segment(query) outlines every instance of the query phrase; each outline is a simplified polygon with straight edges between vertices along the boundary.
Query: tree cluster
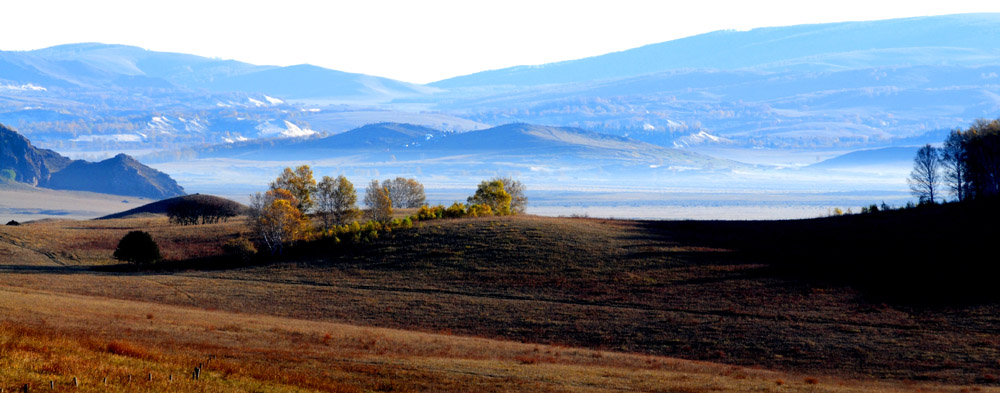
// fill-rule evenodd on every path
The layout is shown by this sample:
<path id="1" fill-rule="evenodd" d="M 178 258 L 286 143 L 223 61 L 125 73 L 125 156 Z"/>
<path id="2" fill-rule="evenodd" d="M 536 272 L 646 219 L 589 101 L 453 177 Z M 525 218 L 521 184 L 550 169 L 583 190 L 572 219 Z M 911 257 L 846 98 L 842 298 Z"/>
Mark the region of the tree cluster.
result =
<path id="1" fill-rule="evenodd" d="M 227 220 L 239 214 L 239 205 L 223 199 L 181 199 L 170 205 L 165 209 L 171 223 L 184 225 L 209 224 Z"/>
<path id="2" fill-rule="evenodd" d="M 382 181 L 372 180 L 366 188 L 363 201 L 366 207 L 363 216 L 368 220 L 363 226 L 355 220 L 363 215 L 356 205 L 358 196 L 353 185 L 344 175 L 333 178 L 325 176 L 317 183 L 310 168 L 305 165 L 293 169 L 287 167 L 271 185 L 267 192 L 251 195 L 248 225 L 258 248 L 268 250 L 272 255 L 280 254 L 286 245 L 301 240 L 324 238 L 360 242 L 377 238 L 379 231 L 390 231 L 394 228 L 410 228 L 416 220 L 452 217 L 474 217 L 523 213 L 527 202 L 524 185 L 517 180 L 501 177 L 482 182 L 474 195 L 468 198 L 468 205 L 457 202 L 447 209 L 442 205 L 428 208 L 423 185 L 414 179 L 399 177 Z M 393 219 L 394 208 L 413 208 L 420 207 L 419 213 L 409 217 Z M 319 220 L 320 225 L 313 227 L 309 214 Z"/>
<path id="3" fill-rule="evenodd" d="M 914 168 L 908 180 L 912 192 L 917 196 L 921 203 L 934 203 L 940 194 L 940 187 L 942 183 L 958 201 L 962 201 L 1000 195 L 1000 119 L 989 121 L 980 119 L 976 121 L 966 130 L 955 130 L 950 133 L 941 149 L 928 145 L 919 149 L 914 161 Z"/>

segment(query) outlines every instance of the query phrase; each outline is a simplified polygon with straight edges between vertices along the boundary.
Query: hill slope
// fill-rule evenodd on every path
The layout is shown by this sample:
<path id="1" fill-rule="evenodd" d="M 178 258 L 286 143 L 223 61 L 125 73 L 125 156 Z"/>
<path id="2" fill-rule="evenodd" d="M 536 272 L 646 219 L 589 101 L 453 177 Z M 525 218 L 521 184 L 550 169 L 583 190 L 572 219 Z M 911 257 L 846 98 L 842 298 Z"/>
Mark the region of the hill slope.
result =
<path id="1" fill-rule="evenodd" d="M 935 231 L 922 231 L 916 222 L 947 223 L 955 216 L 996 220 L 996 210 L 963 212 L 946 205 L 938 211 L 923 209 L 798 221 L 631 221 L 520 216 L 424 221 L 410 229 L 396 229 L 363 246 L 321 241 L 290 248 L 273 264 L 216 271 L 205 256 L 220 252 L 221 245 L 245 231 L 243 223 L 190 227 L 170 226 L 165 218 L 76 222 L 47 222 L 0 230 L 0 252 L 28 253 L 24 246 L 49 251 L 15 267 L 0 258 L 0 267 L 20 274 L 0 274 L 0 285 L 14 286 L 22 293 L 35 290 L 173 305 L 193 309 L 424 331 L 543 344 L 667 356 L 790 371 L 824 380 L 824 375 L 890 379 L 903 383 L 919 380 L 992 385 L 1000 368 L 996 361 L 996 302 L 950 304 L 943 308 L 889 301 L 871 292 L 864 273 L 883 266 L 925 269 L 935 286 L 917 285 L 918 294 L 938 294 L 949 290 L 942 281 L 976 274 L 976 282 L 991 297 L 996 267 L 979 265 L 993 276 L 938 257 L 952 250 L 944 248 L 904 251 L 913 244 L 940 246 Z M 142 226 L 168 251 L 190 268 L 174 271 L 85 274 L 58 265 L 107 265 L 117 240 L 135 226 Z M 156 311 L 133 312 L 124 320 L 163 330 L 175 320 Z M 525 351 L 522 363 L 544 368 L 555 362 L 545 348 Z M 241 335 L 260 329 L 214 322 L 203 334 Z M 322 332 L 306 337 L 293 335 L 301 344 L 325 348 Z M 383 341 L 354 343 L 375 350 L 407 347 Z M 906 287 L 908 272 L 882 281 Z M 900 250 L 917 260 L 883 258 Z M 949 367 L 925 359 L 949 359 Z M 848 281 L 830 280 L 839 270 Z M 947 228 L 949 240 L 962 231 Z M 989 248 L 989 242 L 963 256 Z M 984 230 L 978 241 L 992 236 Z"/>
<path id="2" fill-rule="evenodd" d="M 184 194 L 183 188 L 166 174 L 142 164 L 131 157 L 124 154 L 120 154 L 112 158 L 102 161 L 93 163 L 80 160 L 75 161 L 63 169 L 53 174 L 45 186 L 53 189 L 76 190 L 147 197 L 157 199 Z"/>
<path id="3" fill-rule="evenodd" d="M 100 220 L 126 218 L 130 216 L 144 214 L 167 214 L 170 208 L 180 203 L 190 204 L 196 206 L 204 206 L 214 208 L 220 208 L 232 211 L 238 214 L 244 213 L 247 207 L 232 200 L 210 195 L 195 194 L 191 195 L 184 195 L 172 198 L 165 199 L 124 211 L 99 217 Z"/>
<path id="4" fill-rule="evenodd" d="M 0 170 L 13 170 L 14 176 L 12 180 L 33 185 L 46 184 L 53 172 L 60 170 L 70 164 L 71 160 L 51 150 L 43 149 L 38 149 L 31 145 L 30 141 L 13 130 L 0 123 Z"/>

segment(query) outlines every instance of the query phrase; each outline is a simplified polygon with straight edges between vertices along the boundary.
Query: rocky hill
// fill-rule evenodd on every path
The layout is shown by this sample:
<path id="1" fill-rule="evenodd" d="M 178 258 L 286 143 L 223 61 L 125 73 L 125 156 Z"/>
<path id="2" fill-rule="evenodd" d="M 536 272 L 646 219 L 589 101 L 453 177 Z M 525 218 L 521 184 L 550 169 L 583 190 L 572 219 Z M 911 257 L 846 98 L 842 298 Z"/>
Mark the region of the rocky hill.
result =
<path id="1" fill-rule="evenodd" d="M 72 160 L 51 150 L 35 148 L 27 139 L 8 127 L 0 125 L 0 170 L 12 175 L 14 181 L 25 183 L 40 187 L 65 190 L 87 191 L 110 194 L 146 197 L 160 199 L 184 194 L 183 188 L 166 174 L 149 167 L 124 154 L 96 163 L 79 160 Z"/>
<path id="2" fill-rule="evenodd" d="M 0 123 L 0 170 L 13 170 L 13 176 L 12 180 L 33 185 L 45 184 L 49 179 L 52 173 L 61 169 L 70 164 L 71 160 L 51 150 L 34 148 L 26 138 Z"/>

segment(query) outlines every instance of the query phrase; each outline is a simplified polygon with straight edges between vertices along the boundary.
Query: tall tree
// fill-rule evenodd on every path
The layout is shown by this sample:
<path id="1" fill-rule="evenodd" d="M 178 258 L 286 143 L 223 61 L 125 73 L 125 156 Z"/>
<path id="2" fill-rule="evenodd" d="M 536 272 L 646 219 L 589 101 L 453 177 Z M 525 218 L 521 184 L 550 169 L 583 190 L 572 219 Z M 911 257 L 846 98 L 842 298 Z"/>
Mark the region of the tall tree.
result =
<path id="1" fill-rule="evenodd" d="M 1000 119 L 989 121 L 981 119 L 975 122 L 965 134 L 965 144 L 966 162 L 970 187 L 970 196 L 974 198 L 997 196 L 1000 192 Z"/>
<path id="2" fill-rule="evenodd" d="M 511 197 L 510 210 L 512 214 L 525 214 L 528 201 L 525 194 L 526 188 L 523 183 L 508 176 L 498 176 L 489 180 L 491 181 L 500 181 L 503 183 L 504 189 Z"/>
<path id="3" fill-rule="evenodd" d="M 938 189 L 940 181 L 940 176 L 939 169 L 941 160 L 937 148 L 928 144 L 918 150 L 917 154 L 914 160 L 914 167 L 908 180 L 911 191 L 919 199 L 920 203 L 934 203 L 936 197 L 935 193 Z"/>
<path id="4" fill-rule="evenodd" d="M 367 214 L 368 218 L 375 221 L 385 222 L 390 220 L 392 216 L 392 202 L 387 188 L 379 184 L 379 180 L 372 180 L 366 190 L 366 194 L 364 200 L 365 205 L 368 207 Z"/>
<path id="5" fill-rule="evenodd" d="M 355 217 L 357 210 L 356 208 L 357 196 L 354 186 L 345 176 L 341 175 L 336 178 L 332 178 L 325 175 L 317 185 L 316 200 L 316 208 L 322 219 L 325 228 L 329 229 L 335 224 L 343 224 Z"/>
<path id="6" fill-rule="evenodd" d="M 493 214 L 500 215 L 508 215 L 511 211 L 511 197 L 504 188 L 503 182 L 499 180 L 485 181 L 480 183 L 474 195 L 468 198 L 467 202 L 471 204 L 477 204 L 486 205 L 490 207 Z"/>
<path id="7" fill-rule="evenodd" d="M 248 223 L 252 233 L 258 242 L 270 251 L 272 255 L 281 253 L 285 244 L 298 240 L 304 235 L 308 228 L 308 221 L 296 207 L 298 200 L 286 189 L 272 189 L 263 194 L 259 193 L 251 194 Z"/>
<path id="8" fill-rule="evenodd" d="M 306 213 L 312 209 L 314 204 L 312 196 L 316 189 L 317 183 L 313 177 L 313 173 L 311 169 L 308 165 L 301 165 L 293 170 L 287 166 L 282 173 L 270 186 L 271 189 L 284 189 L 289 191 L 297 198 L 297 203 L 295 206 L 300 212 Z"/>
<path id="9" fill-rule="evenodd" d="M 382 185 L 387 189 L 394 208 L 416 208 L 425 205 L 426 198 L 423 185 L 414 179 L 408 178 L 398 177 L 394 179 L 385 180 Z"/>
<path id="10" fill-rule="evenodd" d="M 959 130 L 953 130 L 947 138 L 941 151 L 941 166 L 943 170 L 943 180 L 945 184 L 958 201 L 963 201 L 969 198 L 969 188 L 967 159 L 965 135 Z"/>

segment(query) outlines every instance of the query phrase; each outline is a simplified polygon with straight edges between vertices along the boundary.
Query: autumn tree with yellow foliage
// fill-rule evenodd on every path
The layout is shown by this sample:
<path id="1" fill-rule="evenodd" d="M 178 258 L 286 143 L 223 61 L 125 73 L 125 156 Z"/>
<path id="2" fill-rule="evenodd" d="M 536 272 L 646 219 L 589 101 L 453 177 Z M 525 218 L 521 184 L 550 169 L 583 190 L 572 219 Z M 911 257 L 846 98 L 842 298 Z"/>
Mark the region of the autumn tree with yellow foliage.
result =
<path id="1" fill-rule="evenodd" d="M 272 190 L 284 189 L 289 191 L 297 200 L 295 207 L 303 214 L 308 212 L 313 208 L 314 204 L 313 194 L 317 191 L 317 183 L 313 176 L 311 168 L 307 165 L 301 165 L 293 170 L 287 166 L 276 180 L 269 185 Z"/>
<path id="2" fill-rule="evenodd" d="M 279 188 L 270 190 L 263 194 L 259 193 L 251 194 L 248 224 L 259 245 L 269 250 L 272 255 L 280 255 L 284 246 L 295 241 L 302 239 L 309 229 L 308 220 L 296 206 L 300 203 L 291 191 Z"/>

